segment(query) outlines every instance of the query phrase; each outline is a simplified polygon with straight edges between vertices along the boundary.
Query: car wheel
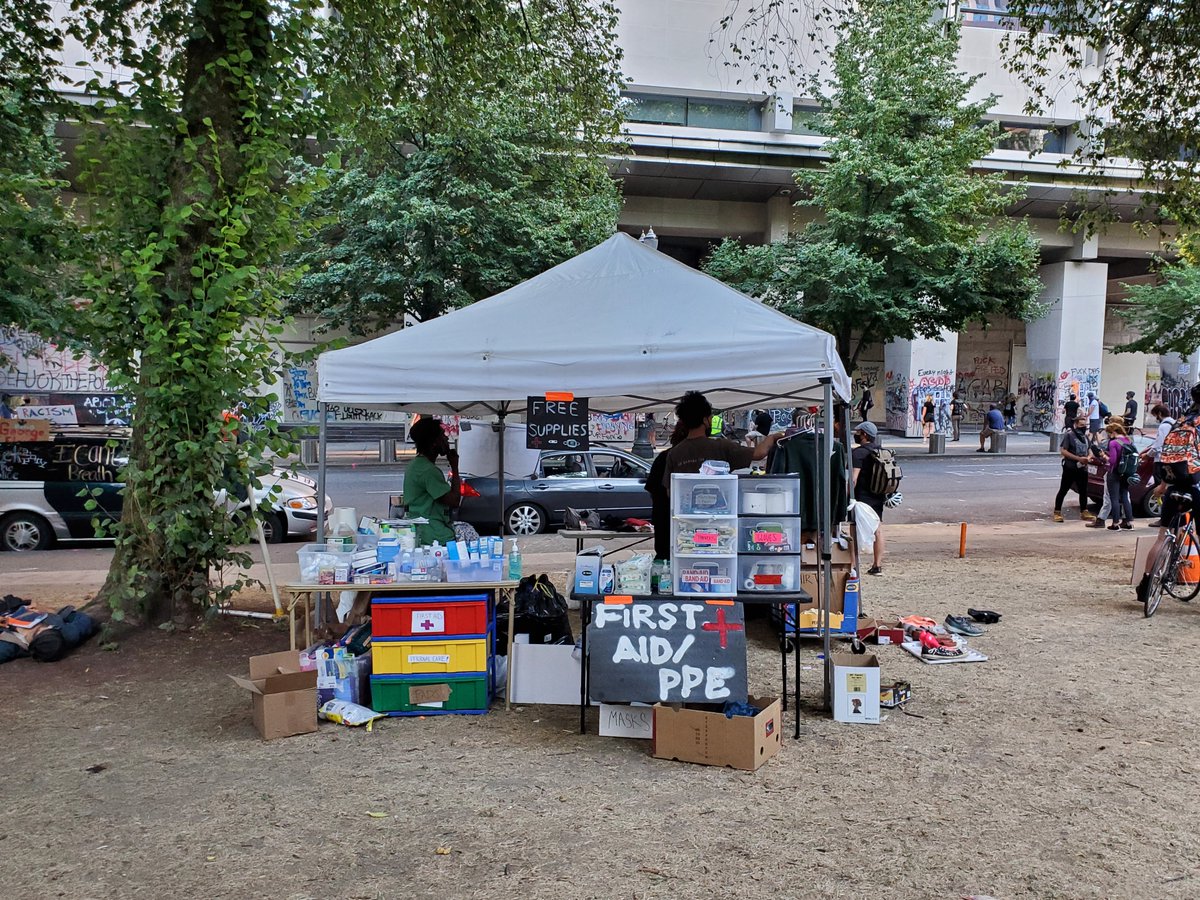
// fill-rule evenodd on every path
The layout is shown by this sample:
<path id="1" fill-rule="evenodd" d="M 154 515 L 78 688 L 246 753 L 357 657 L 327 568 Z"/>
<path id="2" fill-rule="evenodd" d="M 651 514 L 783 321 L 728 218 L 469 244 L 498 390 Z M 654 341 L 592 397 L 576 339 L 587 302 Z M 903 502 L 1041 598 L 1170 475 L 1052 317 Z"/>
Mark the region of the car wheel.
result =
<path id="1" fill-rule="evenodd" d="M 52 545 L 54 538 L 50 524 L 42 517 L 34 513 L 17 512 L 7 515 L 0 524 L 0 545 L 6 550 L 21 552 L 25 551 L 46 550 Z"/>
<path id="2" fill-rule="evenodd" d="M 264 538 L 268 544 L 282 543 L 286 539 L 287 533 L 286 518 L 282 513 L 274 512 L 263 516 L 262 523 Z"/>
<path id="3" fill-rule="evenodd" d="M 1155 493 L 1153 490 L 1147 490 L 1141 501 L 1141 510 L 1148 516 L 1154 519 L 1161 519 L 1163 503 L 1163 496 Z"/>
<path id="4" fill-rule="evenodd" d="M 546 521 L 546 516 L 542 509 L 534 504 L 522 503 L 510 507 L 506 516 L 506 526 L 509 534 L 522 535 L 532 535 L 540 533 L 545 529 Z"/>

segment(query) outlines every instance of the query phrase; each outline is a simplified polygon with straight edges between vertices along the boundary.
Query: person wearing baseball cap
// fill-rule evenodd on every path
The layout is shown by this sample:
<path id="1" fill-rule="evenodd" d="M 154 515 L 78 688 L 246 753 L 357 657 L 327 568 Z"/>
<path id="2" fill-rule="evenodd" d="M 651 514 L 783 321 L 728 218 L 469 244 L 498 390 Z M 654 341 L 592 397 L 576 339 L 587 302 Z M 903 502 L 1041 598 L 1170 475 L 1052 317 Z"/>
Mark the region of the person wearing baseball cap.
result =
<path id="1" fill-rule="evenodd" d="M 872 454 L 877 445 L 878 431 L 876 424 L 865 420 L 854 429 L 853 434 L 855 445 L 851 451 L 853 496 L 856 501 L 864 503 L 878 513 L 880 525 L 876 532 L 873 552 L 872 566 L 868 570 L 869 575 L 883 575 L 882 565 L 884 554 L 884 540 L 882 528 L 883 511 L 886 498 L 869 490 L 871 481 L 870 472 L 871 467 L 876 464 Z"/>

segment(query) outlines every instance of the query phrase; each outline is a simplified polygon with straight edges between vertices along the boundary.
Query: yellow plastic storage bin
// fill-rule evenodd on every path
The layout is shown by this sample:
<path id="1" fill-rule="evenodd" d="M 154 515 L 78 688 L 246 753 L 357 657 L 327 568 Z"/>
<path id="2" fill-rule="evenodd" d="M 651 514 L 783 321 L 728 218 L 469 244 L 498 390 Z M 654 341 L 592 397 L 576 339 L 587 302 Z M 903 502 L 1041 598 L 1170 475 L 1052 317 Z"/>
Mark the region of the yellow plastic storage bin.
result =
<path id="1" fill-rule="evenodd" d="M 375 638 L 372 645 L 373 675 L 396 674 L 400 675 L 421 674 L 448 674 L 486 671 L 488 666 L 488 640 L 484 638 L 465 640 L 416 640 L 406 641 Z"/>

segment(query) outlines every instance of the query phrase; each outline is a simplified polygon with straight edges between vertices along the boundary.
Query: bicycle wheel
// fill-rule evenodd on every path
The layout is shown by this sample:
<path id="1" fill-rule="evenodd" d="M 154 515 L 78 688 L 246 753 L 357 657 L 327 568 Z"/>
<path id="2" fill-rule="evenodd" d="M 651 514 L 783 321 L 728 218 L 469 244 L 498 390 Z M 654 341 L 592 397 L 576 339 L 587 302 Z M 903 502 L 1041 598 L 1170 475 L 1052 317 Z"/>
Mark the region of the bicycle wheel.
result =
<path id="1" fill-rule="evenodd" d="M 1176 546 L 1173 536 L 1169 536 L 1156 555 L 1150 570 L 1150 580 L 1144 606 L 1144 616 L 1148 618 L 1154 615 L 1161 601 L 1163 591 L 1168 581 L 1173 577 L 1175 560 L 1173 556 Z"/>
<path id="2" fill-rule="evenodd" d="M 1189 528 L 1185 533 L 1182 540 L 1178 546 L 1178 552 L 1170 581 L 1165 584 L 1165 588 L 1172 596 L 1181 601 L 1190 601 L 1200 593 L 1200 581 L 1187 582 L 1186 577 L 1194 577 L 1188 575 L 1193 560 L 1200 551 L 1194 529 Z"/>

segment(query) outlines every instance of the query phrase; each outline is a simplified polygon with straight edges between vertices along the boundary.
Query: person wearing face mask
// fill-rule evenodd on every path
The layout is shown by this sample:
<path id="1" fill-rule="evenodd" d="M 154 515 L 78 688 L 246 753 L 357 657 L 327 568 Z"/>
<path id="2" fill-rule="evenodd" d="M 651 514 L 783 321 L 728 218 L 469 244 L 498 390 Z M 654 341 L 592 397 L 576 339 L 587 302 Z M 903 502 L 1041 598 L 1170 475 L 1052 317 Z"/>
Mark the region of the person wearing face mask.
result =
<path id="1" fill-rule="evenodd" d="M 1062 505 L 1068 493 L 1073 489 L 1080 497 L 1080 516 L 1083 521 L 1092 521 L 1095 517 L 1087 508 L 1087 468 L 1089 449 L 1088 430 L 1089 420 L 1081 415 L 1075 419 L 1071 427 L 1063 432 L 1059 442 L 1059 451 L 1062 458 L 1062 475 L 1054 506 L 1053 521 L 1060 523 L 1065 521 L 1062 512 Z"/>

